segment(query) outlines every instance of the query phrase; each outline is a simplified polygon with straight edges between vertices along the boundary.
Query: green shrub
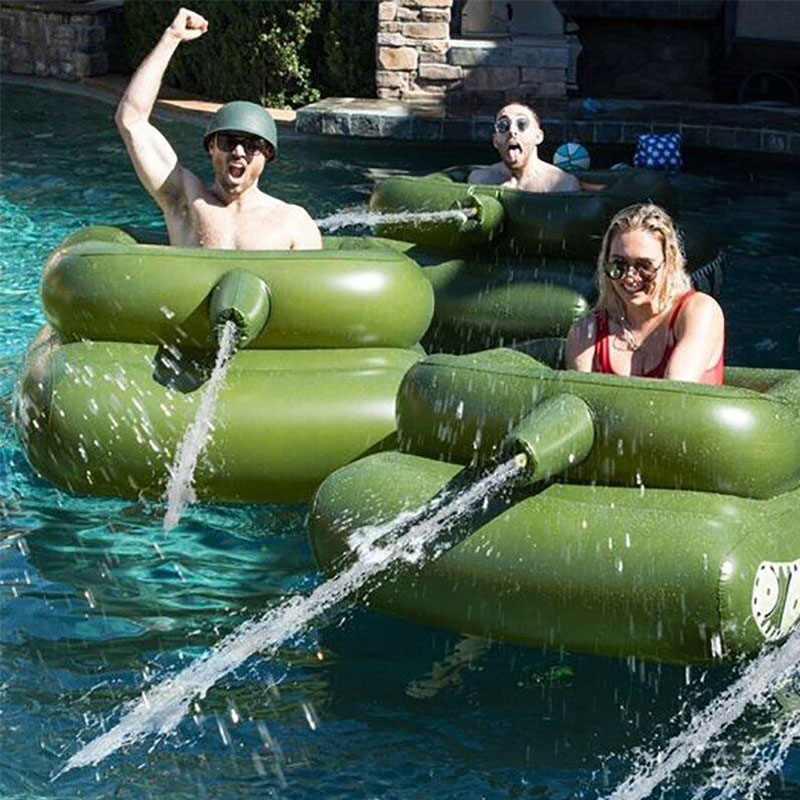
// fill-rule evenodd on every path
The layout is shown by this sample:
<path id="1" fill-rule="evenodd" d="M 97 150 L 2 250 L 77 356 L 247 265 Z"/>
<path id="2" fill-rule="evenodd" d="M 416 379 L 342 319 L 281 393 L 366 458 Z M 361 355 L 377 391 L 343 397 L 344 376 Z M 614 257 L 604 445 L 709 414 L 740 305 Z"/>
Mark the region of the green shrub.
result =
<path id="1" fill-rule="evenodd" d="M 374 97 L 376 93 L 375 76 L 375 45 L 377 29 L 377 0 L 328 0 L 322 3 L 322 13 L 311 43 L 317 57 L 313 65 L 314 84 L 325 96 Z"/>
<path id="2" fill-rule="evenodd" d="M 229 0 L 222 2 L 195 0 L 188 6 L 209 20 L 209 33 L 198 40 L 179 47 L 166 72 L 165 83 L 172 87 L 222 101 L 245 99 L 276 107 L 297 106 L 319 99 L 320 93 L 333 95 L 374 96 L 374 55 L 377 8 L 376 0 L 361 2 L 342 0 L 302 0 L 290 3 L 277 0 Z M 152 48 L 176 14 L 180 4 L 155 0 L 126 0 L 124 7 L 125 64 L 132 72 Z"/>

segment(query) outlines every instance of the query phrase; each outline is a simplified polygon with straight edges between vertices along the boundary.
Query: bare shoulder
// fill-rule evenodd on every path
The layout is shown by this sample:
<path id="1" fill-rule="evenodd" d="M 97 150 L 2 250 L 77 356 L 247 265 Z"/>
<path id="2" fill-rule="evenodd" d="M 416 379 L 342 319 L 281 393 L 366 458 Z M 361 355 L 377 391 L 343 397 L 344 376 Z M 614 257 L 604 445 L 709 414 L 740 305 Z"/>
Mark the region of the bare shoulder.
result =
<path id="1" fill-rule="evenodd" d="M 275 207 L 273 213 L 281 218 L 285 224 L 304 226 L 311 225 L 316 229 L 316 224 L 306 209 L 301 206 L 288 203 L 281 201 L 275 201 L 280 205 Z"/>
<path id="2" fill-rule="evenodd" d="M 595 338 L 595 314 L 590 312 L 573 323 L 568 334 L 565 347 L 565 359 L 567 368 L 586 372 L 591 371 L 591 365 L 594 354 Z"/>
<path id="3" fill-rule="evenodd" d="M 710 295 L 696 290 L 687 300 L 676 322 L 686 324 L 699 323 L 716 327 L 724 325 L 724 314 L 718 302 Z"/>
<path id="4" fill-rule="evenodd" d="M 489 166 L 480 167 L 469 172 L 468 183 L 485 184 L 491 184 L 491 185 L 503 183 L 506 179 L 501 171 L 502 164 L 497 164 Z"/>
<path id="5" fill-rule="evenodd" d="M 297 222 L 313 222 L 312 218 L 306 209 L 301 206 L 287 203 L 282 203 L 286 216 Z"/>
<path id="6" fill-rule="evenodd" d="M 581 189 L 579 180 L 572 174 L 563 170 L 555 165 L 547 164 L 547 173 L 550 183 L 551 191 L 566 192 L 579 192 Z"/>
<path id="7" fill-rule="evenodd" d="M 585 315 L 574 322 L 571 327 L 568 334 L 568 345 L 571 340 L 577 346 L 593 345 L 595 337 L 595 314 L 591 312 Z"/>
<path id="8" fill-rule="evenodd" d="M 724 318 L 722 310 L 714 298 L 704 293 L 696 292 L 687 298 L 675 322 L 675 334 L 676 346 L 667 365 L 665 376 L 670 379 L 690 381 L 701 381 L 705 371 L 715 368 L 723 354 L 724 348 Z"/>
<path id="9" fill-rule="evenodd" d="M 284 203 L 283 217 L 285 224 L 291 226 L 292 234 L 292 249 L 313 250 L 322 248 L 322 239 L 318 227 L 308 212 L 301 206 Z"/>
<path id="10" fill-rule="evenodd" d="M 722 313 L 722 309 L 716 299 L 710 295 L 696 290 L 688 299 L 685 307 L 687 311 L 691 309 L 697 309 L 703 311 L 714 313 Z"/>

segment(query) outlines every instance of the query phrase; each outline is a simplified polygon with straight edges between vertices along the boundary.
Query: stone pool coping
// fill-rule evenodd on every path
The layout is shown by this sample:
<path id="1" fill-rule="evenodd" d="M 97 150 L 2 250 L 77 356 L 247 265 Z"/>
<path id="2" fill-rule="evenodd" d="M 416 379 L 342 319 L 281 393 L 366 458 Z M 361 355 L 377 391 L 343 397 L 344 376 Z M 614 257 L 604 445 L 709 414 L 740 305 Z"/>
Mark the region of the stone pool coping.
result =
<path id="1" fill-rule="evenodd" d="M 661 101 L 593 100 L 575 98 L 557 103 L 536 104 L 546 136 L 550 142 L 579 141 L 585 144 L 606 144 L 635 143 L 638 135 L 644 133 L 680 132 L 685 146 L 762 153 L 795 157 L 800 156 L 800 110 L 771 107 Z M 296 125 L 298 133 L 409 140 L 448 141 L 490 141 L 493 130 L 493 115 L 485 113 L 457 116 L 444 116 L 419 113 L 397 99 L 328 98 L 298 109 Z"/>
<path id="2" fill-rule="evenodd" d="M 4 73 L 0 77 L 0 82 L 12 85 L 22 85 L 86 97 L 114 104 L 118 103 L 131 77 L 114 74 L 84 79 L 78 82 L 70 82 L 49 78 L 15 75 Z M 204 127 L 209 117 L 223 104 L 199 98 L 183 92 L 163 87 L 154 107 L 153 116 L 162 119 L 188 121 Z M 296 111 L 289 109 L 267 108 L 279 127 L 282 136 L 294 134 Z"/>
<path id="3" fill-rule="evenodd" d="M 656 101 L 599 100 L 588 103 L 582 97 L 538 106 L 547 140 L 553 143 L 575 140 L 590 144 L 633 144 L 640 133 L 679 131 L 685 146 L 786 156 L 800 158 L 800 110 L 769 107 Z M 416 112 L 406 104 L 396 100 L 361 98 L 328 98 L 295 110 L 268 108 L 278 124 L 281 135 L 290 138 L 296 133 L 310 135 L 336 135 L 360 138 L 451 142 L 490 141 L 493 117 L 485 113 L 461 116 L 438 116 Z M 3 73 L 0 81 L 84 96 L 112 103 L 117 103 L 129 81 L 128 76 L 114 74 L 72 82 Z M 153 111 L 156 118 L 189 121 L 202 126 L 221 104 L 170 89 L 163 89 Z M 646 113 L 650 122 L 640 121 Z"/>

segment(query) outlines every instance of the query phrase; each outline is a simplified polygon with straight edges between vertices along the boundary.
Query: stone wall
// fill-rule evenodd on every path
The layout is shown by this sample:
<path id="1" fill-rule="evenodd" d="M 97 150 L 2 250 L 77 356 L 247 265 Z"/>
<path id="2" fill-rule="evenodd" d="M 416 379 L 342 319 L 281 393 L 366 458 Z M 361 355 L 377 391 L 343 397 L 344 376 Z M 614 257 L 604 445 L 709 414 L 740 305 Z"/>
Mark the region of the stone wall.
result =
<path id="1" fill-rule="evenodd" d="M 706 101 L 712 100 L 714 66 L 721 43 L 722 30 L 704 21 L 694 23 L 661 21 L 656 24 L 648 20 L 617 20 L 588 18 L 580 20 L 583 49 L 578 71 L 578 81 L 582 94 L 590 97 Z"/>
<path id="2" fill-rule="evenodd" d="M 383 0 L 378 6 L 377 61 L 376 79 L 378 98 L 402 100 L 418 111 L 429 110 L 439 112 L 463 107 L 488 108 L 510 99 L 563 98 L 566 93 L 567 71 L 570 60 L 570 44 L 566 36 L 509 36 L 498 39 L 450 39 L 452 0 Z"/>
<path id="3" fill-rule="evenodd" d="M 737 3 L 718 0 L 694 0 L 690 2 L 675 0 L 655 0 L 648 2 L 633 0 L 556 0 L 557 7 L 579 25 L 583 50 L 578 66 L 577 80 L 582 94 L 589 97 L 670 100 L 710 101 L 713 96 L 714 75 L 724 58 L 727 19 L 738 7 Z"/>
<path id="4" fill-rule="evenodd" d="M 397 98 L 418 106 L 436 107 L 440 105 L 449 87 L 462 80 L 462 68 L 446 63 L 450 39 L 451 0 L 383 0 L 378 7 L 378 29 L 376 47 L 377 66 L 376 77 L 378 98 Z"/>
<path id="5" fill-rule="evenodd" d="M 563 99 L 566 95 L 568 66 L 570 61 L 570 43 L 566 36 L 554 37 L 512 37 L 494 40 L 451 40 L 447 61 L 462 68 L 463 79 L 458 85 L 452 87 L 447 98 L 448 108 L 460 110 L 496 108 L 504 102 L 519 99 L 532 103 L 544 99 Z"/>
<path id="6" fill-rule="evenodd" d="M 12 74 L 46 76 L 69 80 L 105 74 L 109 71 L 109 56 L 108 49 L 113 11 L 120 6 L 120 2 L 84 3 L 4 2 L 0 12 L 0 70 Z"/>

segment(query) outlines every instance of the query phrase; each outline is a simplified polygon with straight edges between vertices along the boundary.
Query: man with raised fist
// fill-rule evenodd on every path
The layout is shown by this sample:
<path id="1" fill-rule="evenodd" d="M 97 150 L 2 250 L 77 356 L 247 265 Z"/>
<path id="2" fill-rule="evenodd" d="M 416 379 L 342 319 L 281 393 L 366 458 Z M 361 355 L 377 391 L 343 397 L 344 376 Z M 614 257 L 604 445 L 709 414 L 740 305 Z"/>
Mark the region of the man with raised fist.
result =
<path id="1" fill-rule="evenodd" d="M 212 186 L 205 186 L 197 176 L 179 163 L 174 148 L 149 120 L 168 63 L 178 47 L 205 34 L 209 23 L 196 12 L 181 8 L 154 48 L 137 69 L 117 109 L 116 122 L 139 179 L 163 212 L 172 245 L 230 249 L 320 249 L 320 233 L 308 213 L 301 207 L 288 204 L 258 189 L 258 181 L 267 164 L 277 156 L 277 129 L 271 116 L 264 108 L 254 103 L 238 101 L 223 105 L 210 120 L 204 138 L 204 145 L 210 157 L 215 177 Z"/>

